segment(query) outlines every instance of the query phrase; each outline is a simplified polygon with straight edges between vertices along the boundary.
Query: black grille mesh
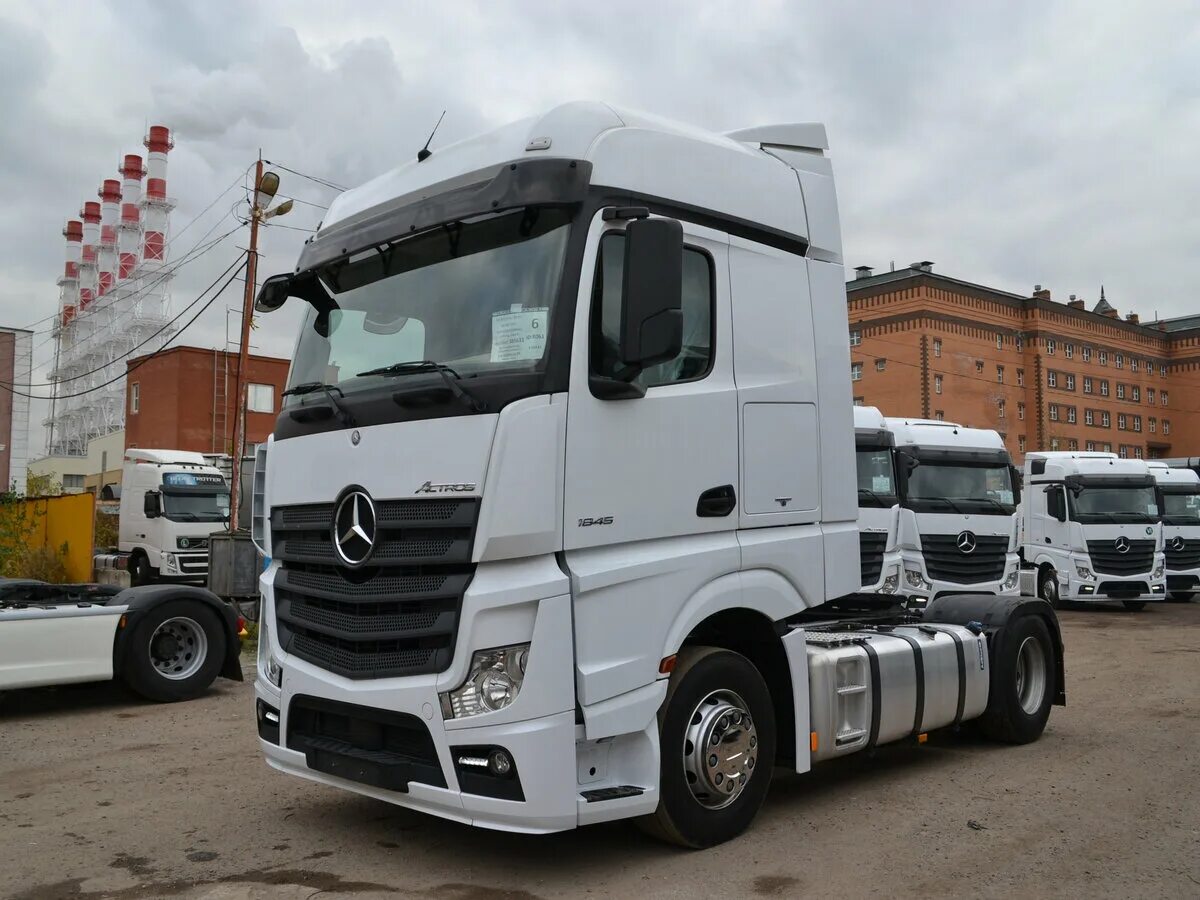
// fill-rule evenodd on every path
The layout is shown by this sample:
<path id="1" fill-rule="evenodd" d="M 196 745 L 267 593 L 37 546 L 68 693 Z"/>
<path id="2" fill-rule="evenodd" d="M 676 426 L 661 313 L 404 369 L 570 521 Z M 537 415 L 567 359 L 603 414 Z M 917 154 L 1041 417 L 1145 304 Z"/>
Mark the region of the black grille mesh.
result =
<path id="1" fill-rule="evenodd" d="M 1098 573 L 1124 576 L 1150 573 L 1153 562 L 1155 540 L 1129 540 L 1129 550 L 1124 553 L 1119 552 L 1113 539 L 1087 541 L 1088 549 L 1094 571 Z"/>
<path id="2" fill-rule="evenodd" d="M 868 532 L 860 532 L 859 538 L 860 544 L 860 556 L 861 584 L 865 586 L 874 585 L 880 577 L 888 535 L 884 533 Z"/>
<path id="3" fill-rule="evenodd" d="M 957 548 L 958 534 L 945 535 L 921 534 L 922 551 L 927 571 L 932 579 L 961 584 L 970 584 L 996 580 L 1003 576 L 1009 540 L 1007 536 L 975 536 L 976 545 L 973 553 L 965 554 Z"/>

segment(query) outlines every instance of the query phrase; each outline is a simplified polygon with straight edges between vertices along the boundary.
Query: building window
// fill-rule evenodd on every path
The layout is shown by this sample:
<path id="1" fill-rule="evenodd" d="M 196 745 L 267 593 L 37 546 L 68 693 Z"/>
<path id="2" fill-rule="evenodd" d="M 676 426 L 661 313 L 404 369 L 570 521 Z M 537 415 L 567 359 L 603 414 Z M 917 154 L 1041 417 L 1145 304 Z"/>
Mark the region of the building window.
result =
<path id="1" fill-rule="evenodd" d="M 1157 417 L 1149 417 L 1148 421 L 1149 429 L 1149 433 L 1157 433 Z"/>
<path id="2" fill-rule="evenodd" d="M 849 343 L 851 347 L 855 347 L 861 345 L 862 340 L 861 331 L 857 330 L 851 330 L 849 336 Z"/>
<path id="3" fill-rule="evenodd" d="M 1140 387 L 1136 385 L 1132 385 L 1131 390 L 1132 402 L 1140 402 L 1141 394 Z"/>
<path id="4" fill-rule="evenodd" d="M 1076 382 L 1075 375 L 1068 373 L 1066 376 L 1066 389 L 1070 391 L 1074 391 L 1076 386 Z"/>
<path id="5" fill-rule="evenodd" d="M 1139 371 L 1139 361 L 1135 358 L 1131 358 L 1131 366 L 1130 364 L 1131 371 L 1135 373 Z"/>
<path id="6" fill-rule="evenodd" d="M 1047 353 L 1050 355 L 1054 355 L 1056 351 L 1056 341 L 1053 339 L 1047 339 L 1045 343 Z"/>
<path id="7" fill-rule="evenodd" d="M 1096 449 L 1096 445 L 1094 441 L 1086 441 L 1085 446 L 1086 451 L 1090 452 L 1094 452 Z"/>
<path id="8" fill-rule="evenodd" d="M 1060 448 L 1060 441 L 1058 437 L 1051 438 L 1050 447 L 1052 451 L 1058 451 Z"/>
<path id="9" fill-rule="evenodd" d="M 1004 383 L 1004 366 L 996 366 L 996 371 L 997 383 Z"/>
<path id="10" fill-rule="evenodd" d="M 1139 459 L 1143 459 L 1143 449 L 1141 445 L 1134 446 L 1134 452 L 1135 458 Z"/>
<path id="11" fill-rule="evenodd" d="M 984 366 L 983 360 L 976 360 L 976 370 L 977 374 L 982 374 Z"/>
<path id="12" fill-rule="evenodd" d="M 1048 416 L 1051 421 L 1059 421 L 1059 407 L 1053 404 L 1049 406 Z"/>
<path id="13" fill-rule="evenodd" d="M 943 388 L 943 375 L 935 375 L 934 381 L 936 394 L 942 394 Z"/>
<path id="14" fill-rule="evenodd" d="M 1093 382 L 1091 377 L 1085 377 L 1083 381 L 1083 392 L 1086 394 L 1093 394 Z"/>
<path id="15" fill-rule="evenodd" d="M 1025 404 L 1022 402 L 1018 402 L 1017 407 L 1018 420 L 1024 420 L 1025 416 Z"/>
<path id="16" fill-rule="evenodd" d="M 1147 388 L 1147 402 L 1151 405 L 1155 405 L 1156 396 L 1156 392 L 1154 388 Z"/>
<path id="17" fill-rule="evenodd" d="M 1111 428 L 1111 417 L 1109 411 L 1102 411 L 1101 416 L 1101 426 L 1104 428 Z"/>
<path id="18" fill-rule="evenodd" d="M 275 413 L 274 396 L 274 385 L 250 383 L 248 387 L 248 410 L 252 412 L 265 413 Z"/>
<path id="19" fill-rule="evenodd" d="M 1015 336 L 1015 349 L 1019 352 L 1023 351 L 1023 338 L 1020 336 Z"/>
<path id="20" fill-rule="evenodd" d="M 1057 387 L 1058 381 L 1058 372 L 1051 370 L 1047 374 L 1047 383 L 1049 387 Z"/>
<path id="21" fill-rule="evenodd" d="M 1124 358 L 1123 354 L 1115 354 L 1115 364 L 1116 368 L 1121 369 L 1124 367 Z"/>
<path id="22" fill-rule="evenodd" d="M 85 476 L 81 474 L 64 474 L 62 477 L 62 487 L 64 491 L 82 491 L 85 486 Z"/>
<path id="23" fill-rule="evenodd" d="M 138 414 L 140 407 L 140 382 L 134 382 L 130 384 L 130 391 L 129 410 L 131 414 Z M 65 480 L 64 485 L 65 488 Z"/>
<path id="24" fill-rule="evenodd" d="M 933 352 L 935 357 L 941 357 L 942 353 L 942 343 L 941 339 L 933 339 Z"/>
<path id="25" fill-rule="evenodd" d="M 1077 416 L 1076 407 L 1072 406 L 1067 407 L 1067 419 L 1068 423 L 1074 424 L 1077 420 Z"/>
<path id="26" fill-rule="evenodd" d="M 1003 419 L 1006 415 L 1006 402 L 1003 398 L 998 401 L 998 416 Z"/>
<path id="27" fill-rule="evenodd" d="M 1165 378 L 1167 375 L 1167 366 L 1164 364 L 1160 364 L 1159 370 L 1160 372 L 1160 376 Z"/>
<path id="28" fill-rule="evenodd" d="M 863 364 L 860 362 L 851 363 L 851 378 L 853 382 L 861 381 L 863 372 Z"/>
<path id="29" fill-rule="evenodd" d="M 944 420 L 944 410 L 936 410 L 934 414 L 935 419 L 940 421 Z"/>
<path id="30" fill-rule="evenodd" d="M 1090 409 L 1085 409 L 1085 424 L 1089 426 L 1094 426 L 1094 410 Z"/>
<path id="31" fill-rule="evenodd" d="M 1163 435 L 1170 435 L 1170 422 L 1166 419 L 1162 419 L 1162 431 Z"/>
<path id="32" fill-rule="evenodd" d="M 1026 439 L 1024 435 L 1020 435 L 1018 438 L 1018 446 L 1019 452 L 1024 453 L 1026 450 Z"/>
<path id="33" fill-rule="evenodd" d="M 1074 352 L 1074 345 L 1071 343 L 1065 343 L 1064 348 L 1065 356 L 1069 359 L 1073 358 Z"/>
<path id="34" fill-rule="evenodd" d="M 1153 375 L 1154 371 L 1154 365 L 1152 361 L 1146 359 L 1145 364 L 1145 369 L 1148 375 Z"/>
<path id="35" fill-rule="evenodd" d="M 1168 393 L 1165 389 L 1160 391 L 1161 406 L 1165 407 L 1168 406 Z"/>
<path id="36" fill-rule="evenodd" d="M 1017 385 L 1022 387 L 1024 384 L 1024 373 L 1023 369 L 1016 369 Z"/>
<path id="37" fill-rule="evenodd" d="M 1141 433 L 1142 429 L 1142 417 L 1139 415 L 1135 415 L 1132 417 L 1133 431 Z"/>
<path id="38" fill-rule="evenodd" d="M 1118 383 L 1116 387 L 1117 392 L 1116 396 L 1118 400 L 1124 400 L 1126 397 L 1126 386 L 1122 383 Z"/>
<path id="39" fill-rule="evenodd" d="M 1098 358 L 1100 365 L 1107 366 L 1108 362 L 1108 353 L 1104 350 L 1099 350 L 1098 353 Z"/>
<path id="40" fill-rule="evenodd" d="M 875 371 L 882 372 L 886 370 L 887 361 L 886 358 L 880 358 L 875 360 Z"/>
<path id="41" fill-rule="evenodd" d="M 1082 353 L 1082 358 L 1084 362 L 1091 362 L 1092 356 L 1092 350 L 1089 346 L 1084 346 L 1081 351 Z"/>
<path id="42" fill-rule="evenodd" d="M 1117 423 L 1117 430 L 1127 430 L 1127 418 L 1126 414 L 1122 413 L 1118 414 Z"/>
<path id="43" fill-rule="evenodd" d="M 1128 446 L 1123 444 L 1118 447 L 1119 449 L 1118 454 L 1120 458 L 1124 459 L 1128 458 Z"/>
<path id="44" fill-rule="evenodd" d="M 1068 440 L 1068 451 L 1078 451 L 1079 447 L 1077 439 L 1072 438 Z"/>
<path id="45" fill-rule="evenodd" d="M 1109 396 L 1110 390 L 1109 382 L 1106 380 L 1100 380 L 1100 392 L 1101 396 Z"/>

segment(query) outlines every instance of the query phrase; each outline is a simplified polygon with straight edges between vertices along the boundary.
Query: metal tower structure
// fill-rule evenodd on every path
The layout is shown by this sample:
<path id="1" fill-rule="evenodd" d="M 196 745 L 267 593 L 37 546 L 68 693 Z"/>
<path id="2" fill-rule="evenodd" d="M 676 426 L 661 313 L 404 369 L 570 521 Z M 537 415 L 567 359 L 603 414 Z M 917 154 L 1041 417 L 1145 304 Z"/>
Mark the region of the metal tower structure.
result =
<path id="1" fill-rule="evenodd" d="M 60 306 L 53 330 L 56 342 L 55 363 L 49 378 L 56 386 L 48 419 L 48 455 L 85 456 L 89 440 L 124 428 L 126 359 L 159 350 L 171 335 L 169 282 L 172 274 L 167 262 L 169 215 L 176 202 L 167 196 L 167 158 L 174 144 L 167 126 L 154 125 L 145 138 L 146 166 L 140 154 L 126 154 L 118 170 L 122 180 L 105 179 L 98 192 L 99 200 L 84 203 L 79 220 L 69 220 L 63 232 L 67 242 L 64 274 L 59 278 Z"/>

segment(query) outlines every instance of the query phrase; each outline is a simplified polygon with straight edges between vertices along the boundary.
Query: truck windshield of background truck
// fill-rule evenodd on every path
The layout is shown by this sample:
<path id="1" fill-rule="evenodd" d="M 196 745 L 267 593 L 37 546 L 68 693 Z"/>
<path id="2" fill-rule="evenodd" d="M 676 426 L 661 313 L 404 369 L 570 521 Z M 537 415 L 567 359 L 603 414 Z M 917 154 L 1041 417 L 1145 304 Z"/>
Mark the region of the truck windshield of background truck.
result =
<path id="1" fill-rule="evenodd" d="M 897 491 L 895 481 L 891 446 L 873 447 L 858 445 L 856 449 L 858 493 L 858 503 L 860 507 L 878 507 L 889 508 L 895 504 Z"/>
<path id="2" fill-rule="evenodd" d="M 1195 487 L 1161 487 L 1159 498 L 1162 520 L 1165 524 L 1174 525 L 1200 525 L 1200 490 Z"/>
<path id="3" fill-rule="evenodd" d="M 531 207 L 515 212 L 450 224 L 331 263 L 316 271 L 321 284 L 330 295 L 330 310 L 324 314 L 311 304 L 305 316 L 289 376 L 289 387 L 314 382 L 336 385 L 345 395 L 394 382 L 381 375 L 360 376 L 371 369 L 429 360 L 450 367 L 465 380 L 497 372 L 531 372 L 540 370 L 547 355 L 548 327 L 558 289 L 569 228 L 570 212 L 564 209 Z M 444 383 L 435 368 L 427 377 L 440 388 Z M 286 403 L 300 405 L 304 398 L 291 396 Z"/>
<path id="4" fill-rule="evenodd" d="M 907 474 L 903 502 L 907 508 L 920 512 L 952 512 L 983 515 L 1014 515 L 1016 503 L 1011 467 L 1005 463 L 984 464 L 942 463 L 922 460 Z"/>
<path id="5" fill-rule="evenodd" d="M 1141 487 L 1129 486 L 1102 486 L 1085 484 L 1074 486 L 1068 492 L 1071 519 L 1084 524 L 1109 523 L 1131 523 L 1154 522 L 1158 520 L 1159 512 L 1155 488 L 1148 486 Z"/>
<path id="6" fill-rule="evenodd" d="M 219 522 L 228 518 L 230 507 L 230 495 L 228 490 L 208 492 L 164 486 L 162 492 L 163 514 L 166 518 L 173 521 L 199 522 Z"/>

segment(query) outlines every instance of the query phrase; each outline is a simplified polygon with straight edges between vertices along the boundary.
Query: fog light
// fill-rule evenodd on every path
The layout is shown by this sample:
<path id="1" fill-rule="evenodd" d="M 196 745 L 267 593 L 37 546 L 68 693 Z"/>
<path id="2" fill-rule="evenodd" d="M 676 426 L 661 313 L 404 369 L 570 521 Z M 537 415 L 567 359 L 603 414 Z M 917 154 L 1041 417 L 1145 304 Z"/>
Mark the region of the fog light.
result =
<path id="1" fill-rule="evenodd" d="M 175 556 L 172 554 L 162 554 L 163 568 L 164 572 L 172 573 L 177 571 L 177 565 Z"/>
<path id="2" fill-rule="evenodd" d="M 487 761 L 487 767 L 489 772 L 498 777 L 508 777 L 513 772 L 513 763 L 511 758 L 507 752 L 498 748 L 490 754 Z"/>
<path id="3" fill-rule="evenodd" d="M 1164 586 L 1160 584 L 1154 585 L 1151 588 L 1152 593 L 1164 593 Z"/>
<path id="4" fill-rule="evenodd" d="M 512 704 L 519 694 L 525 674 L 530 645 L 528 643 L 475 652 L 466 679 L 460 687 L 440 695 L 444 718 L 463 718 L 502 709 Z"/>
<path id="5" fill-rule="evenodd" d="M 896 593 L 899 587 L 899 573 L 892 573 L 886 577 L 880 589 L 880 593 L 885 594 L 892 594 Z"/>
<path id="6" fill-rule="evenodd" d="M 1095 589 L 1093 585 L 1082 585 L 1079 589 L 1081 594 L 1093 594 Z"/>
<path id="7" fill-rule="evenodd" d="M 1082 579 L 1092 580 L 1094 576 L 1092 572 L 1088 566 L 1077 564 L 1076 569 L 1077 576 Z"/>

